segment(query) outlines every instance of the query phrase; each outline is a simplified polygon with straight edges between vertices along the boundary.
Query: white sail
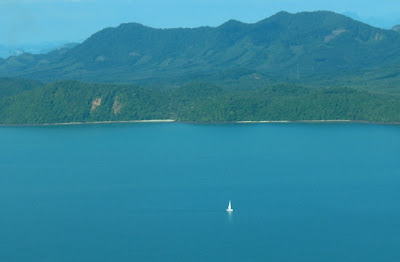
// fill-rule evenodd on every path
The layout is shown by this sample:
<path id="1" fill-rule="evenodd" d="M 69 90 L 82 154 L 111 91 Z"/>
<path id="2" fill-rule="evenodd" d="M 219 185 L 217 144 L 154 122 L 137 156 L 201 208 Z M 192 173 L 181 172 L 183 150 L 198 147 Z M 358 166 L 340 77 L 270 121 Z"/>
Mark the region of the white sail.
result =
<path id="1" fill-rule="evenodd" d="M 233 212 L 233 209 L 231 207 L 231 202 L 229 199 L 228 209 L 227 207 L 226 211 L 231 212 Z"/>

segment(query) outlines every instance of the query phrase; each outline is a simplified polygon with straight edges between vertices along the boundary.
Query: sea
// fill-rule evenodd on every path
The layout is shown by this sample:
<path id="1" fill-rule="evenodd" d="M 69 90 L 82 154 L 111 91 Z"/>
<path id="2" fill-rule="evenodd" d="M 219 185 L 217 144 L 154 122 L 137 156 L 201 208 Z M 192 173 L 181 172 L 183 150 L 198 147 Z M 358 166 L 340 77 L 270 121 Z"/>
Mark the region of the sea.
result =
<path id="1" fill-rule="evenodd" d="M 400 261 L 400 126 L 350 123 L 202 124 L 168 123 L 135 123 L 57 126 L 0 127 L 0 262 L 12 262 L 195 261 L 306 261 Z M 229 213 L 226 209 L 231 199 L 233 212 Z"/>

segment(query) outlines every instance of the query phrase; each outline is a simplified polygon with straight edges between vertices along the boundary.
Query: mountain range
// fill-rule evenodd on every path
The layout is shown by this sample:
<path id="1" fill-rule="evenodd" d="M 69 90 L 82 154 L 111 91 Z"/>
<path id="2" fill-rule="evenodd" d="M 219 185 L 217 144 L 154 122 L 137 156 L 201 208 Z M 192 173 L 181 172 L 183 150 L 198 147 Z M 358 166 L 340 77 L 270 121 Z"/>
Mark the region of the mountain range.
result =
<path id="1" fill-rule="evenodd" d="M 327 11 L 294 13 L 280 12 L 257 23 L 249 24 L 231 20 L 217 27 L 157 29 L 134 23 L 122 24 L 115 28 L 106 28 L 90 36 L 86 41 L 71 48 L 65 48 L 41 55 L 24 54 L 0 60 L 0 77 L 14 77 L 50 81 L 70 79 L 94 82 L 125 83 L 148 83 L 159 84 L 170 81 L 183 82 L 205 80 L 225 81 L 247 79 L 249 83 L 313 81 L 319 83 L 325 83 L 328 76 L 337 83 L 391 79 L 396 80 L 399 75 L 400 55 L 400 34 L 394 30 L 379 29 L 354 20 L 346 16 Z"/>
<path id="2" fill-rule="evenodd" d="M 179 121 L 202 122 L 267 121 L 345 120 L 379 122 L 400 122 L 400 34 L 397 26 L 391 30 L 379 29 L 333 12 L 321 11 L 292 14 L 283 11 L 252 25 L 232 20 L 216 27 L 157 29 L 134 23 L 123 24 L 115 28 L 107 28 L 96 33 L 80 44 L 59 48 L 48 53 L 35 55 L 26 53 L 0 60 L 0 124 L 37 124 L 106 121 L 122 121 L 152 119 L 173 119 Z"/>

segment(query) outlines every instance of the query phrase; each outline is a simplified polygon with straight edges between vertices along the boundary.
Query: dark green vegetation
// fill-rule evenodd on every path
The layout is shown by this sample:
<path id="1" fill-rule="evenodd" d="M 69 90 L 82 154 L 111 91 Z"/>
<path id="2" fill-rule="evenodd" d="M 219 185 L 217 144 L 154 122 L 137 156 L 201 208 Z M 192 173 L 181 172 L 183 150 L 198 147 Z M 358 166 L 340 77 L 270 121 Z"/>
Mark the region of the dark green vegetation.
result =
<path id="1" fill-rule="evenodd" d="M 0 78 L 0 99 L 4 97 L 9 96 L 20 93 L 24 91 L 34 89 L 38 87 L 41 87 L 43 84 L 37 81 L 33 80 L 24 80 L 5 78 Z"/>
<path id="2" fill-rule="evenodd" d="M 46 55 L 34 55 L 26 54 L 0 61 L 0 76 L 29 78 L 48 82 L 69 79 L 73 79 L 88 82 L 133 83 L 141 85 L 164 86 L 177 86 L 190 81 L 209 81 L 213 79 L 222 85 L 230 85 L 238 79 L 242 80 L 246 87 L 261 87 L 268 83 L 289 82 L 311 84 L 324 84 L 328 77 L 336 85 L 359 84 L 363 86 L 378 78 L 385 78 L 389 85 L 399 82 L 400 48 L 400 34 L 393 30 L 378 29 L 335 13 L 322 11 L 292 14 L 282 12 L 253 24 L 247 24 L 232 20 L 225 23 L 218 27 L 212 27 L 165 29 L 156 29 L 133 23 L 123 24 L 115 28 L 107 28 L 96 33 L 77 46 L 54 51 Z"/>
<path id="3" fill-rule="evenodd" d="M 209 122 L 223 122 L 247 120 L 337 120 L 342 119 L 372 121 L 400 122 L 400 96 L 373 94 L 363 91 L 358 91 L 346 88 L 324 88 L 318 89 L 289 85 L 278 85 L 250 91 L 231 91 L 214 85 L 201 83 L 185 85 L 179 88 L 168 90 L 158 90 L 125 85 L 97 84 L 87 84 L 74 81 L 64 81 L 48 84 L 44 84 L 40 87 L 13 95 L 4 96 L 0 101 L 0 124 L 33 124 L 75 122 L 110 121 L 157 119 L 174 119 L 180 121 Z"/>
<path id="4" fill-rule="evenodd" d="M 30 124 L 157 119 L 174 119 L 179 121 L 212 122 L 279 120 L 351 120 L 385 122 L 400 122 L 400 35 L 395 26 L 393 30 L 378 29 L 331 12 L 309 12 L 294 14 L 282 12 L 252 25 L 231 20 L 218 27 L 204 27 L 192 29 L 156 29 L 137 24 L 123 24 L 116 28 L 107 28 L 93 35 L 81 44 L 56 50 L 44 55 L 25 54 L 0 61 L 0 76 L 9 77 L 0 79 L 0 124 Z M 21 78 L 32 80 L 17 80 Z"/>

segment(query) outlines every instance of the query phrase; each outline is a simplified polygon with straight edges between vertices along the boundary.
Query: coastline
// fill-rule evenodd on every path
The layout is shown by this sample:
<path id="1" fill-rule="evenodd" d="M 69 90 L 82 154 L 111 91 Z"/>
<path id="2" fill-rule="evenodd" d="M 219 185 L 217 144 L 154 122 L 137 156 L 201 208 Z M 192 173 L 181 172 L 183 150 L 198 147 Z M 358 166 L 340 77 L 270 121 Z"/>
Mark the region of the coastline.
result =
<path id="1" fill-rule="evenodd" d="M 57 123 L 53 123 L 33 124 L 0 124 L 0 126 L 4 127 L 11 126 L 9 127 L 22 126 L 57 126 L 62 125 L 60 126 L 77 125 L 87 125 L 108 124 L 129 123 L 167 123 L 176 122 L 176 120 L 170 119 L 155 119 L 151 120 L 136 120 L 116 121 L 103 121 L 83 122 L 73 122 Z"/>
<path id="2" fill-rule="evenodd" d="M 103 124 L 122 123 L 164 123 L 175 122 L 175 120 L 169 119 L 155 119 L 153 120 L 136 120 L 116 121 L 104 121 L 84 122 L 77 122 L 57 123 L 39 124 L 40 125 L 76 125 L 95 124 Z"/>
<path id="3" fill-rule="evenodd" d="M 206 122 L 184 121 L 179 121 L 172 119 L 151 119 L 147 120 L 136 120 L 114 121 L 104 121 L 82 122 L 76 122 L 54 123 L 32 124 L 0 124 L 0 127 L 12 127 L 35 126 L 58 126 L 81 125 L 98 125 L 102 124 L 137 123 L 179 123 L 202 124 L 268 124 L 281 123 L 285 124 L 298 123 L 336 123 L 355 123 L 368 124 L 391 125 L 399 125 L 400 122 L 379 122 L 375 121 L 353 120 L 348 120 L 344 119 L 340 120 L 268 120 L 252 121 L 248 120 L 242 121 L 232 121 Z"/>
<path id="4" fill-rule="evenodd" d="M 252 123 L 336 123 L 334 122 L 338 123 L 359 122 L 361 121 L 345 120 L 290 120 L 292 121 L 286 120 L 278 120 L 276 121 L 236 121 L 233 123 L 239 123 L 243 124 Z"/>

